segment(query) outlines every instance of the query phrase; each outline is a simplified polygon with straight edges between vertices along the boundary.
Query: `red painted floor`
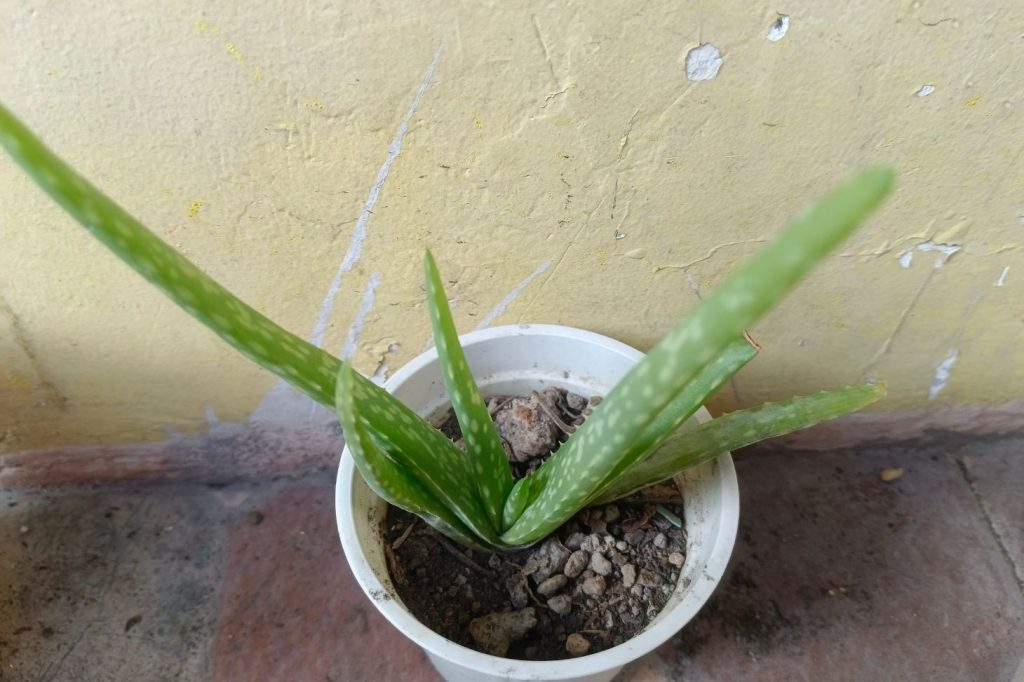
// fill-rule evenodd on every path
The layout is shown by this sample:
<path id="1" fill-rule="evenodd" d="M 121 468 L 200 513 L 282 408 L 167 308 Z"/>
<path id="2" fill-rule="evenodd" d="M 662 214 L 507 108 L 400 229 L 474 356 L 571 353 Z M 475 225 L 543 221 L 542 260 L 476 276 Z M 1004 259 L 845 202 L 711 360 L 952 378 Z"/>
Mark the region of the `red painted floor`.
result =
<path id="1" fill-rule="evenodd" d="M 987 442 L 955 442 L 940 446 L 847 450 L 828 454 L 751 449 L 737 456 L 743 503 L 740 536 L 728 577 L 699 617 L 660 650 L 630 667 L 618 678 L 626 682 L 681 680 L 1011 680 L 1024 652 L 1024 438 Z M 345 565 L 334 526 L 332 472 L 317 470 L 294 479 L 209 484 L 183 481 L 111 488 L 9 489 L 0 493 L 0 681 L 237 680 L 438 680 L 424 656 L 381 618 L 360 592 Z M 880 470 L 900 466 L 906 472 L 896 482 L 882 482 Z"/>

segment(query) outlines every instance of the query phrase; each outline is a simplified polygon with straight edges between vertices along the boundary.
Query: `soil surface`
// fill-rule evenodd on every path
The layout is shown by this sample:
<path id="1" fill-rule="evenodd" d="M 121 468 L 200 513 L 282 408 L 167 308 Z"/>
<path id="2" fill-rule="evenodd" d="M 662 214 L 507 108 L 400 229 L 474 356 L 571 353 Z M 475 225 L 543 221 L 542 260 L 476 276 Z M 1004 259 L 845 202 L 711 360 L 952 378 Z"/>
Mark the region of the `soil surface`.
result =
<path id="1" fill-rule="evenodd" d="M 594 653 L 622 643 L 643 630 L 656 617 L 672 592 L 685 559 L 686 536 L 682 524 L 682 502 L 676 489 L 669 487 L 645 492 L 646 498 L 633 498 L 583 510 L 551 536 L 534 547 L 507 553 L 479 553 L 460 547 L 412 515 L 391 506 L 382 526 L 391 577 L 402 600 L 418 620 L 448 639 L 486 653 L 518 659 L 551 660 Z M 517 478 L 536 468 L 581 423 L 599 398 L 586 399 L 553 387 L 529 396 L 491 399 L 489 406 Z M 462 437 L 455 419 L 449 413 L 440 428 L 456 442 Z"/>

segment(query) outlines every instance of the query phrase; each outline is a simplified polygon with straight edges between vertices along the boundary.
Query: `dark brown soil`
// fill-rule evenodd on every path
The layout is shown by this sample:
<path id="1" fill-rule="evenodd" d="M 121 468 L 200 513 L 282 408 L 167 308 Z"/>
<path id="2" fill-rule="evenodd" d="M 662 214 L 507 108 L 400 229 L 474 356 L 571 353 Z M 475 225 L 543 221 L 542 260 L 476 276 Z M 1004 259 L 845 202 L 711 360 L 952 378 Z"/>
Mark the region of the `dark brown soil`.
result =
<path id="1" fill-rule="evenodd" d="M 480 553 L 458 546 L 410 514 L 392 507 L 382 525 L 392 579 L 403 602 L 417 619 L 446 638 L 486 653 L 520 659 L 549 660 L 594 653 L 621 643 L 643 630 L 658 614 L 672 592 L 685 557 L 686 531 L 678 525 L 683 512 L 678 492 L 670 488 L 670 501 L 627 500 L 582 511 L 549 538 L 533 547 L 509 553 Z M 529 397 L 491 400 L 492 411 L 517 476 L 535 468 L 589 412 L 588 401 L 555 388 Z M 545 439 L 552 442 L 541 456 L 523 456 L 522 451 Z M 461 437 L 454 419 L 447 419 L 441 429 L 456 441 Z"/>

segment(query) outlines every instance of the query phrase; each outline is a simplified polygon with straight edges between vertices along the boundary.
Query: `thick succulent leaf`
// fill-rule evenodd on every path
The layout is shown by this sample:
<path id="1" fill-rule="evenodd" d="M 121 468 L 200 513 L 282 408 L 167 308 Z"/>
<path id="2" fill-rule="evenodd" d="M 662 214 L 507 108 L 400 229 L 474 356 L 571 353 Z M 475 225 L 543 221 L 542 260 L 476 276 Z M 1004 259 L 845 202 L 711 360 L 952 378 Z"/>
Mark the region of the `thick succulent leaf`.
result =
<path id="1" fill-rule="evenodd" d="M 756 356 L 758 349 L 745 337 L 728 345 L 721 355 L 702 369 L 670 402 L 647 428 L 638 439 L 629 445 L 629 452 L 618 463 L 598 489 L 588 497 L 587 504 L 601 496 L 606 489 L 614 485 L 621 475 L 642 462 L 649 456 L 687 420 L 695 413 L 700 406 L 738 371 Z"/>
<path id="2" fill-rule="evenodd" d="M 728 345 L 721 355 L 702 369 L 669 403 L 635 442 L 626 444 L 622 458 L 603 483 L 594 488 L 583 506 L 587 506 L 613 484 L 619 475 L 649 455 L 684 422 L 695 413 L 699 407 L 740 369 L 756 356 L 758 347 L 745 336 Z M 534 501 L 547 484 L 548 477 L 554 467 L 550 458 L 531 477 L 532 485 L 529 490 L 527 500 L 522 493 L 514 505 L 506 503 L 505 528 L 511 527 L 528 505 Z M 573 448 L 573 442 L 571 437 L 562 448 Z"/>
<path id="3" fill-rule="evenodd" d="M 397 464 L 458 518 L 463 525 L 486 543 L 498 544 L 497 533 L 484 513 L 476 494 L 473 478 L 464 465 L 465 454 L 429 424 L 409 411 L 394 408 L 388 399 L 390 395 L 385 392 L 369 390 L 366 385 L 346 376 L 354 371 L 346 366 L 339 372 L 339 377 L 346 377 L 345 386 L 351 386 L 351 392 L 346 393 L 339 385 L 336 400 L 338 412 L 355 412 L 360 416 L 359 427 Z"/>
<path id="4" fill-rule="evenodd" d="M 361 414 L 359 402 L 351 397 L 359 394 L 368 395 L 356 382 L 356 373 L 346 364 L 339 369 L 336 385 L 336 409 L 348 447 L 364 480 L 375 493 L 389 503 L 419 516 L 438 530 L 460 543 L 478 547 L 482 545 L 454 514 L 413 476 L 401 466 L 392 461 L 376 444 L 366 428 Z"/>
<path id="5" fill-rule="evenodd" d="M 502 518 L 502 528 L 506 528 L 511 527 L 524 511 L 534 495 L 533 492 L 533 487 L 537 480 L 534 475 L 529 475 L 516 481 L 505 501 Z"/>
<path id="6" fill-rule="evenodd" d="M 666 406 L 692 378 L 789 291 L 826 253 L 847 237 L 888 192 L 892 183 L 892 171 L 877 168 L 852 179 L 814 206 L 783 231 L 781 235 L 720 286 L 662 340 L 613 390 L 571 439 L 572 447 L 564 447 L 549 460 L 551 468 L 543 490 L 502 538 L 507 544 L 527 544 L 547 535 L 583 506 L 594 490 L 601 487 L 628 451 L 624 446 L 640 437 Z"/>
<path id="7" fill-rule="evenodd" d="M 512 472 L 497 431 L 471 372 L 462 349 L 436 264 L 431 253 L 427 251 L 424 261 L 428 302 L 436 346 L 443 371 L 443 381 L 462 431 L 467 455 L 477 487 L 477 492 L 494 530 L 500 531 L 504 504 L 513 484 Z"/>
<path id="8" fill-rule="evenodd" d="M 684 470 L 717 456 L 721 453 L 812 426 L 858 410 L 884 396 L 886 388 L 881 384 L 858 386 L 799 397 L 730 413 L 672 436 L 651 456 L 628 471 L 600 497 L 601 503 L 620 498 L 653 484 L 666 480 Z"/>

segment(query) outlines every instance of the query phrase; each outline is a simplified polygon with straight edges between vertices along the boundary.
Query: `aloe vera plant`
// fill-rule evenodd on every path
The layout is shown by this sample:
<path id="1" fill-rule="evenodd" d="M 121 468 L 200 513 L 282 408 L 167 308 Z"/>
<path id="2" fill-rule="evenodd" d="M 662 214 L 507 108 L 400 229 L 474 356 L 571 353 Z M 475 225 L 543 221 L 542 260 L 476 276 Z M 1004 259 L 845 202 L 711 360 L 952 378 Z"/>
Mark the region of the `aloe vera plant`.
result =
<path id="1" fill-rule="evenodd" d="M 349 448 L 366 483 L 385 500 L 420 516 L 442 533 L 467 546 L 498 551 L 536 543 L 588 504 L 616 499 L 716 456 L 720 452 L 812 425 L 864 407 L 885 393 L 882 385 L 857 386 L 738 411 L 693 428 L 679 428 L 713 392 L 757 354 L 745 337 L 745 330 L 778 301 L 830 250 L 851 233 L 887 194 L 894 178 L 890 169 L 874 169 L 857 175 L 803 214 L 671 330 L 612 390 L 579 429 L 533 474 L 515 481 L 498 435 L 461 348 L 434 259 L 428 252 L 425 259 L 428 305 L 445 385 L 464 436 L 465 451 L 388 393 L 333 356 L 273 323 L 210 278 L 54 155 L 8 111 L 0 105 L 0 144 L 56 201 L 123 260 L 236 349 L 318 401 L 335 407 Z"/>

